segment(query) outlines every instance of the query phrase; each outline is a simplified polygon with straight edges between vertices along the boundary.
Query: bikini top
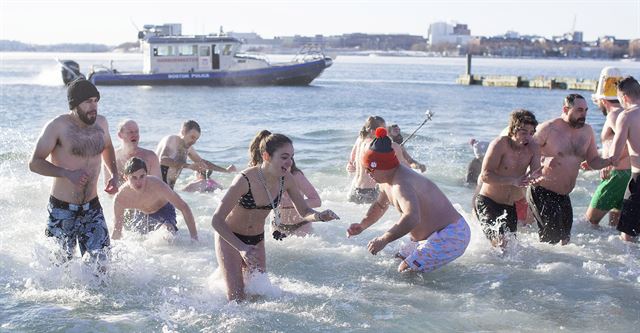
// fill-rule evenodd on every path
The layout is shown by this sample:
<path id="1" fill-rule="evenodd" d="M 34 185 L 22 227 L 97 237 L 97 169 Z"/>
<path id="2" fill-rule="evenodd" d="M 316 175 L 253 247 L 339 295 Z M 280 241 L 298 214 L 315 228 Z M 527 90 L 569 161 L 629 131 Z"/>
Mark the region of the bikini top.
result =
<path id="1" fill-rule="evenodd" d="M 269 210 L 273 209 L 278 206 L 279 202 L 282 198 L 284 186 L 284 175 L 280 180 L 280 190 L 278 196 L 274 200 L 273 205 L 271 204 L 263 206 L 257 207 L 251 189 L 251 185 L 248 178 L 244 173 L 240 173 L 246 180 L 248 184 L 249 188 L 247 193 L 240 197 L 238 201 L 239 205 L 246 209 L 264 209 Z"/>

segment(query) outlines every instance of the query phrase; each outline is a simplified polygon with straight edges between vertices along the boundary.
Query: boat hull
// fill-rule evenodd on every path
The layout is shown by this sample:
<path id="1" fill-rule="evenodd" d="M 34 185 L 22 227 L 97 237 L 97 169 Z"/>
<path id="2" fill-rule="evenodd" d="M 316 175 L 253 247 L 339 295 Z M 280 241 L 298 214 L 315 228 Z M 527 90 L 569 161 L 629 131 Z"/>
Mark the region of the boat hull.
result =
<path id="1" fill-rule="evenodd" d="M 235 71 L 219 71 L 184 73 L 171 73 L 153 74 L 97 72 L 90 75 L 88 79 L 96 85 L 124 86 L 139 85 L 159 86 L 170 85 L 199 85 L 222 86 L 248 86 L 271 85 L 308 85 L 323 72 L 323 70 L 331 65 L 331 59 L 318 59 L 318 60 L 302 63 L 275 65 L 266 68 Z"/>

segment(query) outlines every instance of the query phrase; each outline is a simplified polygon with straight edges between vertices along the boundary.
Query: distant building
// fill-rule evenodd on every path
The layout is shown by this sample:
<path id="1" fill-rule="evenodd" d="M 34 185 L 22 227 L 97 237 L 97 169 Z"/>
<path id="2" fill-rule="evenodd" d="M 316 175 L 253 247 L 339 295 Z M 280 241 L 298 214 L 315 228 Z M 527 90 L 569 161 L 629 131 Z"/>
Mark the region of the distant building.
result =
<path id="1" fill-rule="evenodd" d="M 428 41 L 429 45 L 447 44 L 462 45 L 467 45 L 471 39 L 471 32 L 466 24 L 449 24 L 445 22 L 436 22 L 431 24 L 430 24 L 428 32 Z"/>

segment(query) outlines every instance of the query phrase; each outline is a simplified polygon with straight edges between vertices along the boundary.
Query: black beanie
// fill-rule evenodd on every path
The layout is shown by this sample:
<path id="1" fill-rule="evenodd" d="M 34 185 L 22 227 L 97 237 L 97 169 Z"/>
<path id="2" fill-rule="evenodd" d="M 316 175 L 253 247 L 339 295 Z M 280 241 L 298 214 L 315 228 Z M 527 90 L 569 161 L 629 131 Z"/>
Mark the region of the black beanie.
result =
<path id="1" fill-rule="evenodd" d="M 69 83 L 67 92 L 68 98 L 69 108 L 73 109 L 86 100 L 92 97 L 97 97 L 98 101 L 100 99 L 100 95 L 96 87 L 90 82 L 83 78 L 79 78 Z"/>

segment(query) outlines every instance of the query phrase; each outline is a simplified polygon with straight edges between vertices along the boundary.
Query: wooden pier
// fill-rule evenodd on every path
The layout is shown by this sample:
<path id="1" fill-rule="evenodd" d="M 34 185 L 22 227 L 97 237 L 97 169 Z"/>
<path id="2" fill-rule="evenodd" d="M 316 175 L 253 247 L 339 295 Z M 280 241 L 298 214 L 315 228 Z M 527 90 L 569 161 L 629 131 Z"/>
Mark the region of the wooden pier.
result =
<path id="1" fill-rule="evenodd" d="M 595 91 L 598 83 L 598 80 L 586 79 L 581 79 L 569 77 L 547 77 L 539 76 L 530 79 L 522 76 L 496 75 L 471 75 L 471 55 L 467 55 L 467 69 L 466 73 L 461 75 L 457 78 L 456 83 L 464 85 L 476 85 L 500 87 L 535 88 L 578 90 Z"/>

